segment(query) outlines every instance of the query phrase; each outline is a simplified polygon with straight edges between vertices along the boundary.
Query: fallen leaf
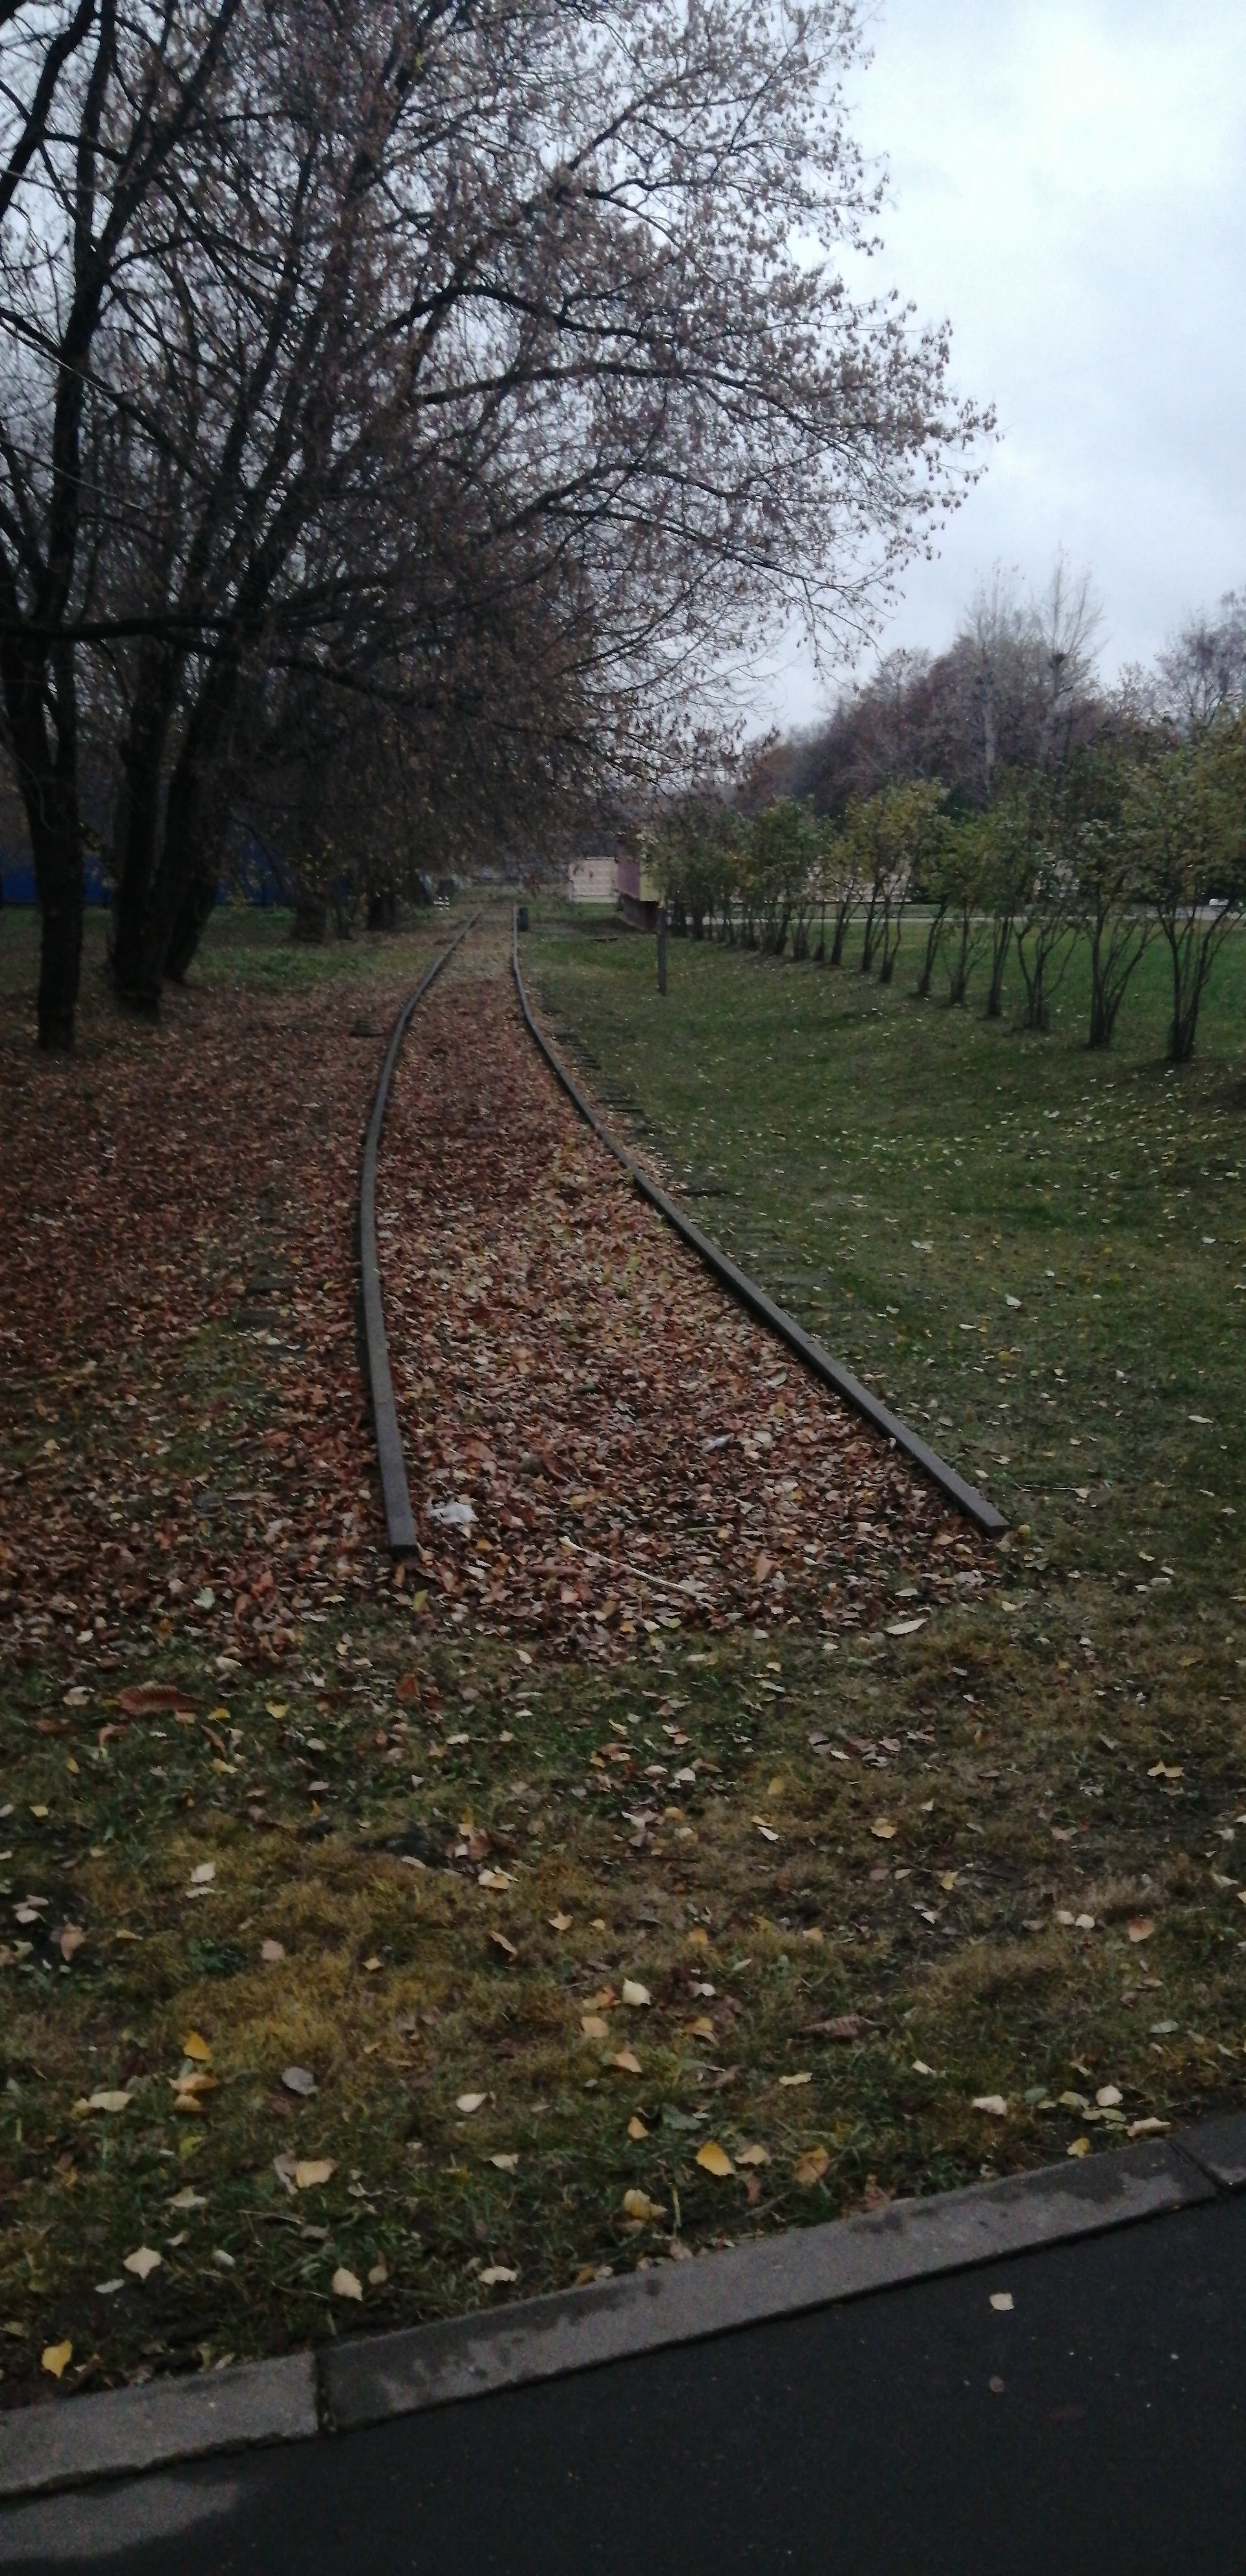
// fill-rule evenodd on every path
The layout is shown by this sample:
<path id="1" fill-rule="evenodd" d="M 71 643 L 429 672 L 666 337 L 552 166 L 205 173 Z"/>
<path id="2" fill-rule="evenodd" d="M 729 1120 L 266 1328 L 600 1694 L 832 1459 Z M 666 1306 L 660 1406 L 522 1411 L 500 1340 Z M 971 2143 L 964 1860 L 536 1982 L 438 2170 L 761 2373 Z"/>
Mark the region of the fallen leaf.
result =
<path id="1" fill-rule="evenodd" d="M 794 2073 L 780 2075 L 779 2082 L 781 2086 L 789 2088 L 801 2087 L 810 2084 L 812 2080 L 812 2072 L 807 2070 Z"/>
<path id="2" fill-rule="evenodd" d="M 1119 2107 L 1123 2097 L 1120 2089 L 1112 2083 L 1098 2088 L 1095 2098 L 1099 2108 L 1106 2109 Z"/>
<path id="3" fill-rule="evenodd" d="M 650 2005 L 652 2001 L 650 1991 L 642 1984 L 632 1979 L 625 1978 L 622 1985 L 621 1994 L 623 2004 L 631 2008 L 642 2008 Z"/>
<path id="4" fill-rule="evenodd" d="M 480 1869 L 478 1876 L 478 1884 L 487 1890 L 505 1891 L 512 1885 L 512 1878 L 510 1874 L 492 1867 Z"/>
<path id="5" fill-rule="evenodd" d="M 316 2079 L 309 2069 L 297 2066 L 290 2066 L 283 2070 L 281 2081 L 284 2088 L 299 2097 L 308 2097 L 317 2090 Z"/>
<path id="6" fill-rule="evenodd" d="M 374 2287 L 383 2286 L 388 2280 L 389 2276 L 388 2267 L 383 2256 L 380 2256 L 369 2270 L 368 2277 L 369 2284 Z"/>
<path id="7" fill-rule="evenodd" d="M 876 1819 L 871 1824 L 870 1831 L 875 1838 L 886 1840 L 895 1839 L 898 1829 L 893 1821 L 884 1817 Z"/>
<path id="8" fill-rule="evenodd" d="M 1005 2118 L 1008 2114 L 1008 2105 L 1004 2096 L 994 2094 L 973 2098 L 972 2107 L 976 2110 L 995 2118 Z"/>
<path id="9" fill-rule="evenodd" d="M 111 2115 L 125 2111 L 130 2105 L 132 2097 L 128 2091 L 104 2089 L 94 2092 L 88 2096 L 84 2107 L 89 2111 L 101 2111 Z"/>
<path id="10" fill-rule="evenodd" d="M 502 2152 L 493 2153 L 488 2160 L 498 2170 L 508 2173 L 513 2173 L 517 2168 L 519 2160 L 518 2152 Z"/>
<path id="11" fill-rule="evenodd" d="M 143 2245 L 123 2258 L 123 2267 L 144 2282 L 154 2271 L 162 2266 L 163 2258 L 159 2250 Z"/>
<path id="12" fill-rule="evenodd" d="M 624 2049 L 614 2054 L 609 2061 L 614 2068 L 629 2075 L 639 2075 L 642 2071 L 640 2061 L 630 2049 Z"/>
<path id="13" fill-rule="evenodd" d="M 488 1936 L 491 1942 L 510 1960 L 515 1960 L 518 1956 L 517 1947 L 498 1929 L 492 1929 Z"/>
<path id="14" fill-rule="evenodd" d="M 586 2013 L 581 2016 L 581 2029 L 584 2037 L 597 2040 L 609 2037 L 609 2024 L 598 2014 Z"/>
<path id="15" fill-rule="evenodd" d="M 924 1613 L 922 1616 L 899 1619 L 887 1624 L 886 1633 L 894 1637 L 904 1637 L 915 1633 L 926 1624 L 926 1618 Z"/>
<path id="16" fill-rule="evenodd" d="M 191 1870 L 189 1884 L 193 1887 L 200 1887 L 212 1884 L 216 1876 L 216 1865 L 214 1861 L 208 1861 L 197 1865 Z"/>
<path id="17" fill-rule="evenodd" d="M 211 2046 L 197 2029 L 192 2029 L 182 2042 L 183 2056 L 206 2065 L 211 2063 L 212 2055 Z"/>
<path id="18" fill-rule="evenodd" d="M 145 1715 L 184 1712 L 194 1713 L 189 1695 L 173 1686 L 150 1682 L 127 1686 L 116 1694 L 116 1705 L 127 1718 L 135 1719 Z"/>
<path id="19" fill-rule="evenodd" d="M 1130 2140 L 1166 2132 L 1172 2127 L 1170 2121 L 1153 2115 L 1136 2120 L 1128 2125 L 1126 2134 Z"/>
<path id="20" fill-rule="evenodd" d="M 293 2169 L 293 2178 L 297 2189 L 302 2190 L 318 2187 L 328 2182 L 336 2170 L 335 2161 L 327 2159 L 296 2160 Z"/>
<path id="21" fill-rule="evenodd" d="M 644 2122 L 636 2115 L 632 2115 L 627 2124 L 627 2135 L 635 2141 L 639 2141 L 648 2137 L 649 2132 Z"/>
<path id="22" fill-rule="evenodd" d="M 270 1938 L 262 1942 L 260 1952 L 261 1960 L 267 1964 L 277 1964 L 286 1958 L 285 1946 L 278 1940 Z"/>
<path id="23" fill-rule="evenodd" d="M 698 2167 L 719 2178 L 727 2178 L 734 2174 L 735 2169 L 732 2159 L 717 2142 L 707 2140 L 698 2149 L 695 2161 Z"/>
<path id="24" fill-rule="evenodd" d="M 632 2218 L 648 2222 L 659 2220 L 666 2215 L 664 2206 L 655 2202 L 642 2190 L 633 2188 L 624 2193 L 622 2205 L 625 2213 Z"/>
<path id="25" fill-rule="evenodd" d="M 344 2266 L 340 2266 L 334 2273 L 330 2285 L 331 2294 L 336 2297 L 356 2301 L 362 2301 L 364 2295 L 362 2285 L 356 2274 Z"/>
<path id="26" fill-rule="evenodd" d="M 822 2180 L 829 2167 L 830 2157 L 826 2149 L 818 2148 L 804 2151 L 793 2164 L 793 2179 L 801 2188 L 811 2188 Z"/>
<path id="27" fill-rule="evenodd" d="M 455 2098 L 455 2106 L 459 2112 L 466 2116 L 473 2115 L 484 2105 L 488 2098 L 484 2091 L 466 2092 Z"/>
<path id="28" fill-rule="evenodd" d="M 828 2038 L 838 2042 L 849 2043 L 862 2039 L 875 2025 L 859 2013 L 850 2012 L 809 2025 L 810 2035 Z"/>
<path id="29" fill-rule="evenodd" d="M 760 1815 L 754 1815 L 751 1820 L 757 1828 L 763 1838 L 772 1843 L 777 1843 L 780 1837 L 777 1831 Z"/>
<path id="30" fill-rule="evenodd" d="M 1147 1777 L 1152 1778 L 1178 1779 L 1183 1777 L 1183 1766 L 1176 1766 L 1168 1764 L 1161 1758 L 1156 1764 L 1148 1769 Z"/>
<path id="31" fill-rule="evenodd" d="M 378 1972 L 381 1968 L 382 1964 L 380 1957 L 374 1954 L 368 1957 L 363 1963 L 364 1971 L 370 1974 Z"/>
<path id="32" fill-rule="evenodd" d="M 1005 2292 L 990 2293 L 990 2304 L 993 2310 L 1000 2313 L 1008 2313 L 1014 2311 L 1014 2300 L 1012 2294 Z"/>
<path id="33" fill-rule="evenodd" d="M 41 2355 L 41 2366 L 44 2371 L 59 2381 L 72 2358 L 74 2348 L 72 2342 L 67 2339 L 59 2343 L 45 2347 Z"/>
<path id="34" fill-rule="evenodd" d="M 54 1934 L 53 1938 L 65 1962 L 71 1961 L 86 1940 L 86 1932 L 81 1928 L 67 1923 Z"/>
<path id="35" fill-rule="evenodd" d="M 514 2283 L 520 2277 L 517 2269 L 499 2265 L 489 2265 L 477 2275 L 482 2285 L 491 2286 Z"/>
<path id="36" fill-rule="evenodd" d="M 572 1918 L 567 1914 L 559 1912 L 546 1919 L 550 1926 L 560 1935 L 564 1933 L 571 1928 Z"/>
<path id="37" fill-rule="evenodd" d="M 740 2150 L 736 2158 L 737 2165 L 748 2167 L 759 2167 L 770 2164 L 771 2159 L 769 2151 L 761 2144 L 755 2143 Z"/>
<path id="38" fill-rule="evenodd" d="M 1069 2157 L 1080 2158 L 1087 2156 L 1091 2150 L 1090 2138 L 1082 2135 L 1069 2144 L 1066 2152 Z"/>
<path id="39" fill-rule="evenodd" d="M 703 2039 L 714 2039 L 717 2035 L 713 2021 L 707 2016 L 701 2015 L 687 2025 L 688 2034 Z"/>

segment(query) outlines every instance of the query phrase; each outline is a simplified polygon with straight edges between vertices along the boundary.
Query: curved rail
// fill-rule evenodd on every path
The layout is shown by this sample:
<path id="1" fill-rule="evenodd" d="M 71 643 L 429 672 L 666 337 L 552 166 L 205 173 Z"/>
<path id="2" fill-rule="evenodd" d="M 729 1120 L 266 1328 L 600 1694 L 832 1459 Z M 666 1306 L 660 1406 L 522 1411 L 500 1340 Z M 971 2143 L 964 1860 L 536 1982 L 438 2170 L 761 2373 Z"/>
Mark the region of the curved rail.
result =
<path id="1" fill-rule="evenodd" d="M 987 1535 L 998 1538 L 1010 1525 L 998 1509 L 828 1352 L 694 1224 L 611 1133 L 573 1079 L 532 1014 L 520 971 L 517 916 L 512 927 L 512 965 L 517 992 L 526 1025 L 567 1096 L 607 1149 L 627 1172 L 636 1188 L 704 1262 L 718 1280 L 761 1323 L 782 1340 L 809 1371 L 865 1417 L 916 1464 Z"/>
<path id="2" fill-rule="evenodd" d="M 376 1230 L 376 1165 L 393 1072 L 401 1045 L 417 1006 L 480 916 L 475 913 L 431 966 L 397 1018 L 385 1055 L 364 1144 L 359 1193 L 359 1253 L 364 1351 L 390 1553 L 402 1558 L 415 1552 L 417 1540 L 394 1397 L 385 1326 Z"/>

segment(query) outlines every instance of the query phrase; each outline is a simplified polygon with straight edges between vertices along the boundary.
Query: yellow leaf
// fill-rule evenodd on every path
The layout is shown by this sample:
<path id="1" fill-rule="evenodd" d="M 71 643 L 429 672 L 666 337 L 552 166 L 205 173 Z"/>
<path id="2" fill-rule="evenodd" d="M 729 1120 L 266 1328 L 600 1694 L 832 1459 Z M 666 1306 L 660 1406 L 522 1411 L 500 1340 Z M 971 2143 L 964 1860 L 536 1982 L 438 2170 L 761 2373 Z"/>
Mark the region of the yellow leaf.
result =
<path id="1" fill-rule="evenodd" d="M 693 1928 L 687 1935 L 687 1941 L 690 1946 L 704 1947 L 709 1945 L 709 1933 L 702 1927 L 698 1926 Z"/>
<path id="2" fill-rule="evenodd" d="M 1079 2158 L 1087 2156 L 1090 2152 L 1090 2141 L 1088 2137 L 1082 2136 L 1073 2141 L 1067 2149 L 1067 2153 L 1070 2157 Z"/>
<path id="3" fill-rule="evenodd" d="M 131 2096 L 128 2092 L 116 2090 L 102 2090 L 91 2093 L 84 2106 L 86 2111 L 102 2111 L 109 2114 L 116 2114 L 124 2111 L 130 2106 Z"/>
<path id="4" fill-rule="evenodd" d="M 811 2071 L 801 2071 L 794 2073 L 781 2075 L 779 2079 L 780 2085 L 787 2088 L 801 2087 L 810 2084 L 812 2079 Z"/>
<path id="5" fill-rule="evenodd" d="M 793 2168 L 793 2179 L 801 2188 L 811 2188 L 821 2181 L 829 2166 L 830 2158 L 826 2150 L 819 2147 L 804 2152 L 795 2162 Z"/>
<path id="6" fill-rule="evenodd" d="M 508 2173 L 513 2173 L 517 2168 L 519 2160 L 518 2153 L 502 2151 L 492 2154 L 489 2159 L 490 2163 L 499 2170 Z"/>
<path id="7" fill-rule="evenodd" d="M 736 2161 L 739 2166 L 758 2167 L 769 2164 L 771 2160 L 769 2151 L 760 2143 L 754 2143 L 739 2151 Z"/>
<path id="8" fill-rule="evenodd" d="M 688 2035 L 706 2039 L 714 2039 L 717 2034 L 712 2020 L 707 2016 L 702 2015 L 687 2025 Z"/>
<path id="9" fill-rule="evenodd" d="M 638 2075 L 642 2072 L 640 2061 L 630 2049 L 625 2049 L 614 2054 L 610 2061 L 611 2065 L 620 2071 L 632 2075 Z"/>
<path id="10" fill-rule="evenodd" d="M 599 2014 L 587 2013 L 581 2016 L 581 2027 L 583 2035 L 590 2039 L 604 2039 L 609 2036 L 609 2028 L 607 2023 Z"/>
<path id="11" fill-rule="evenodd" d="M 510 1961 L 518 1957 L 517 1947 L 499 1929 L 492 1929 L 489 1935 L 490 1940 Z"/>
<path id="12" fill-rule="evenodd" d="M 645 2124 L 636 2114 L 629 2119 L 627 2126 L 627 2135 L 635 2141 L 644 2140 L 649 2134 Z"/>
<path id="13" fill-rule="evenodd" d="M 551 1927 L 560 1935 L 566 1932 L 571 1927 L 572 1917 L 560 1911 L 547 1919 Z"/>
<path id="14" fill-rule="evenodd" d="M 624 2005 L 633 2008 L 641 2008 L 651 2004 L 652 1998 L 649 1990 L 636 1980 L 625 1978 L 623 1982 L 621 1992 Z"/>
<path id="15" fill-rule="evenodd" d="M 467 2117 L 480 2110 L 488 2096 L 481 2091 L 465 2092 L 456 2098 L 455 2107 Z"/>
<path id="16" fill-rule="evenodd" d="M 288 1703 L 265 1703 L 267 1714 L 275 1720 L 279 1721 L 284 1718 L 287 1713 Z M 228 1710 L 227 1711 L 213 1712 L 213 1716 L 228 1715 Z"/>
<path id="17" fill-rule="evenodd" d="M 944 1892 L 951 1892 L 958 1882 L 959 1872 L 955 1870 L 948 1870 L 940 1875 L 939 1883 L 941 1888 Z"/>
<path id="18" fill-rule="evenodd" d="M 1155 1928 L 1153 1920 L 1149 1918 L 1136 1917 L 1129 1920 L 1126 1926 L 1128 1940 L 1134 1944 L 1142 1943 L 1151 1937 Z"/>
<path id="19" fill-rule="evenodd" d="M 197 2029 L 192 2029 L 182 2043 L 183 2056 L 207 2065 L 211 2063 L 213 2049 Z"/>
<path id="20" fill-rule="evenodd" d="M 884 1817 L 873 1820 L 870 1829 L 872 1834 L 876 1839 L 889 1840 L 895 1838 L 898 1828 L 894 1822 Z"/>
<path id="21" fill-rule="evenodd" d="M 143 2245 L 123 2258 L 124 2268 L 132 2273 L 141 2281 L 145 2281 L 153 2271 L 161 2267 L 163 2258 L 159 2250 Z"/>
<path id="22" fill-rule="evenodd" d="M 1008 2108 L 1006 2099 L 1002 2095 L 995 2094 L 978 2097 L 974 2097 L 972 2105 L 974 2109 L 992 2117 L 1003 2118 L 1007 2116 Z"/>
<path id="23" fill-rule="evenodd" d="M 327 2159 L 296 2160 L 293 2175 L 296 2187 L 301 2190 L 321 2186 L 329 2181 L 336 2169 L 334 2161 Z"/>
<path id="24" fill-rule="evenodd" d="M 340 2266 L 333 2275 L 330 2286 L 332 2295 L 339 2298 L 362 2301 L 364 2295 L 362 2285 L 356 2275 L 344 2266 Z"/>
<path id="25" fill-rule="evenodd" d="M 666 2214 L 664 2206 L 651 2200 L 647 2193 L 639 2189 L 630 2189 L 624 2193 L 622 2207 L 628 2216 L 641 2221 L 652 2221 L 660 2219 Z"/>
<path id="26" fill-rule="evenodd" d="M 57 2344 L 44 2347 L 41 2357 L 41 2368 L 59 2381 L 73 2356 L 73 2343 L 67 2339 Z"/>
<path id="27" fill-rule="evenodd" d="M 778 1833 L 762 1816 L 754 1814 L 751 1820 L 757 1828 L 763 1838 L 772 1843 L 777 1843 L 780 1838 Z"/>
<path id="28" fill-rule="evenodd" d="M 696 2157 L 696 2163 L 702 2169 L 719 2178 L 731 2177 L 735 2169 L 731 2158 L 719 2144 L 713 2141 L 706 2141 L 699 2148 Z"/>

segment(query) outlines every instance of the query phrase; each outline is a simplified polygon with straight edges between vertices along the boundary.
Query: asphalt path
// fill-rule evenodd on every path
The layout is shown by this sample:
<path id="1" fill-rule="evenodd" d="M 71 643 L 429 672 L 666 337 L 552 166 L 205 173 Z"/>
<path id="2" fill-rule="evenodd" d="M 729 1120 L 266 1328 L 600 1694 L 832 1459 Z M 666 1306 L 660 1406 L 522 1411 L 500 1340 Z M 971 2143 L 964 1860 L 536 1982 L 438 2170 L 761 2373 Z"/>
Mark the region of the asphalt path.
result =
<path id="1" fill-rule="evenodd" d="M 536 2386 L 406 2417 L 360 2433 L 218 2460 L 0 2510 L 0 2568 L 34 2570 L 118 2569 L 141 2576 L 595 2576 L 737 2576 L 769 2569 L 822 2576 L 1210 2576 L 1246 2570 L 1246 2196 L 1216 2201 L 1104 2235 Z"/>

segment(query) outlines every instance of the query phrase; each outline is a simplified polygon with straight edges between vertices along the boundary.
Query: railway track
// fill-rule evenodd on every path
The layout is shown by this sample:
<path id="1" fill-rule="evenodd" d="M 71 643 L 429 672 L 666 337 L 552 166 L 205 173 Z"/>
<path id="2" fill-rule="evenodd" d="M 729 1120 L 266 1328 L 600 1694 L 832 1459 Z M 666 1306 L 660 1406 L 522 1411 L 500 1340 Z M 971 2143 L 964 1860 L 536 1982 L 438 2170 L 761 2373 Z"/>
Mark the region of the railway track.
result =
<path id="1" fill-rule="evenodd" d="M 737 1309 L 742 1309 L 766 1341 L 797 1362 L 803 1375 L 867 1424 L 881 1451 L 908 1462 L 924 1485 L 935 1488 L 967 1523 L 988 1538 L 1000 1537 L 1008 1525 L 995 1506 L 900 1417 L 886 1406 L 714 1243 L 615 1136 L 574 1079 L 533 1010 L 522 978 L 517 931 L 512 923 L 509 966 L 522 1023 L 547 1070 L 592 1136 L 627 1176 L 633 1192 L 652 1209 Z M 364 1355 L 374 1422 L 390 1553 L 398 1559 L 422 1552 L 420 1526 L 412 1506 L 408 1466 L 386 1332 L 385 1301 L 377 1239 L 377 1155 L 402 1044 L 420 1005 L 478 920 L 477 914 L 445 949 L 399 1016 L 388 1044 L 366 1141 L 360 1195 L 360 1254 Z M 497 1154 L 496 1113 L 483 1101 L 477 1107 L 481 1136 Z M 478 1075 L 464 1063 L 461 1080 L 468 1090 Z M 656 1592 L 664 1588 L 655 1566 L 650 1577 Z M 490 988 L 495 1013 L 499 1007 L 496 980 Z M 718 1440 L 698 1444 L 705 1449 L 726 1445 Z"/>

